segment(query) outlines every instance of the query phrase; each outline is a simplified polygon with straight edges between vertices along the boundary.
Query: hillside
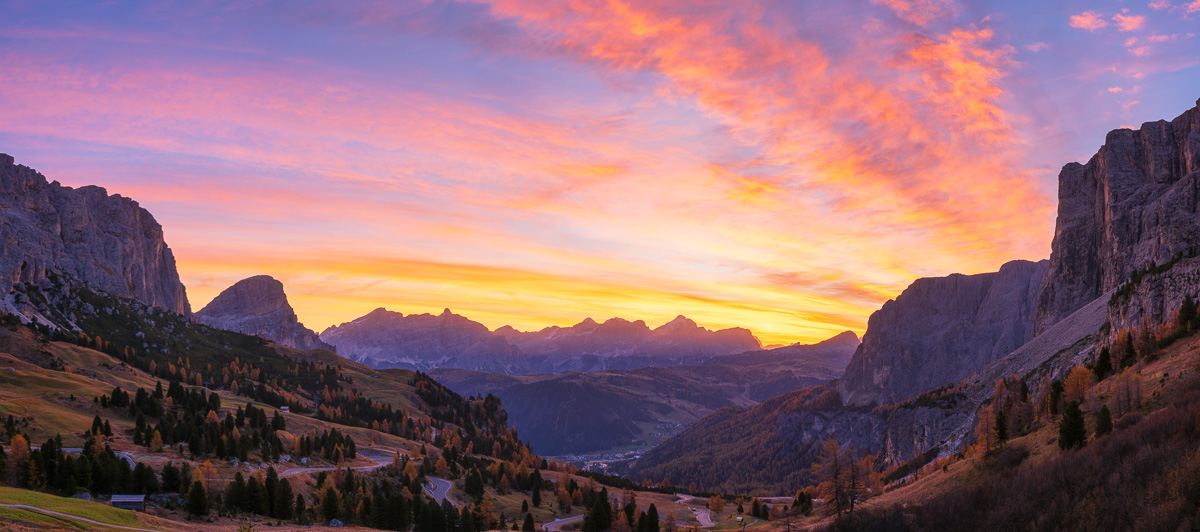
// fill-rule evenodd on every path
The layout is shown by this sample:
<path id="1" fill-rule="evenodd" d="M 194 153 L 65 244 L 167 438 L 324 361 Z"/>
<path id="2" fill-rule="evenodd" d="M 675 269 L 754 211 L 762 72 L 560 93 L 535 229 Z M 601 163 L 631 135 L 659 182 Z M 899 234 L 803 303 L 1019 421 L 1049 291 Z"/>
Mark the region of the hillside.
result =
<path id="1" fill-rule="evenodd" d="M 848 332 L 814 345 L 796 345 L 719 357 L 705 364 L 620 370 L 536 375 L 507 375 L 451 369 L 435 369 L 429 374 L 463 395 L 494 394 L 503 401 L 510 421 L 537 452 L 549 455 L 575 454 L 650 447 L 673 435 L 705 415 L 723 407 L 748 406 L 782 393 L 826 382 L 840 375 L 858 343 L 856 335 Z"/>

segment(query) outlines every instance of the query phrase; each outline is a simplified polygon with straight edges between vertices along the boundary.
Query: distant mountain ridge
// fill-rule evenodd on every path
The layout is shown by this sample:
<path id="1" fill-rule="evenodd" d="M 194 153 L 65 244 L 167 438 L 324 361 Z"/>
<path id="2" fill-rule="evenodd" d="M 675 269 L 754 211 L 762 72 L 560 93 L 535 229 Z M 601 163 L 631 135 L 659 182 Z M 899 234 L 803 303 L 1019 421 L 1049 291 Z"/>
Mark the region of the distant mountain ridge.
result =
<path id="1" fill-rule="evenodd" d="M 317 334 L 300 323 L 288 300 L 281 282 L 267 275 L 259 275 L 239 281 L 222 292 L 194 316 L 195 321 L 217 328 L 268 338 L 280 344 L 301 349 L 323 349 L 334 350 L 333 346 L 321 341 Z"/>
<path id="2" fill-rule="evenodd" d="M 320 334 L 322 340 L 336 347 L 344 357 L 378 367 L 396 367 L 425 370 L 441 367 L 486 371 L 509 374 L 552 373 L 567 371 L 593 371 L 697 363 L 716 357 L 760 349 L 761 344 L 749 330 L 740 328 L 711 331 L 682 316 L 652 330 L 645 322 L 613 318 L 601 323 L 588 318 L 571 327 L 548 327 L 538 331 L 520 332 L 508 325 L 491 332 L 486 326 L 446 310 L 438 316 L 428 314 L 406 315 L 380 308 L 360 318 L 328 328 Z"/>

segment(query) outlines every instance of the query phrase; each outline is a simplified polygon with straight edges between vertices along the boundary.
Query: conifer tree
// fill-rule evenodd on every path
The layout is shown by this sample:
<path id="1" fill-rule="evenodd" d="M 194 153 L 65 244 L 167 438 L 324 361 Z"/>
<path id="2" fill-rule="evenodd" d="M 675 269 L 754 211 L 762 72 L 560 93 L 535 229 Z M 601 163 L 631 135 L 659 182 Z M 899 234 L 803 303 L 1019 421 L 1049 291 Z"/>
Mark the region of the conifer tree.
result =
<path id="1" fill-rule="evenodd" d="M 1103 380 L 1113 370 L 1110 349 L 1105 345 L 1101 350 L 1094 366 L 1094 370 L 1097 380 Z"/>
<path id="2" fill-rule="evenodd" d="M 525 517 L 524 522 L 522 526 L 522 532 L 535 532 L 535 525 L 533 517 L 531 513 L 527 513 Z"/>
<path id="3" fill-rule="evenodd" d="M 188 491 L 188 512 L 193 516 L 200 517 L 208 514 L 209 509 L 207 497 L 203 483 L 196 480 Z"/>
<path id="4" fill-rule="evenodd" d="M 1068 404 L 1064 410 L 1063 416 L 1059 424 L 1059 434 L 1058 443 L 1060 448 L 1064 450 L 1084 445 L 1086 438 L 1086 430 L 1082 411 L 1080 410 L 1078 402 L 1073 401 Z"/>
<path id="5" fill-rule="evenodd" d="M 1108 434 L 1112 431 L 1113 425 L 1111 413 L 1107 405 L 1103 405 L 1097 415 L 1097 418 L 1095 434 L 1097 437 Z"/>

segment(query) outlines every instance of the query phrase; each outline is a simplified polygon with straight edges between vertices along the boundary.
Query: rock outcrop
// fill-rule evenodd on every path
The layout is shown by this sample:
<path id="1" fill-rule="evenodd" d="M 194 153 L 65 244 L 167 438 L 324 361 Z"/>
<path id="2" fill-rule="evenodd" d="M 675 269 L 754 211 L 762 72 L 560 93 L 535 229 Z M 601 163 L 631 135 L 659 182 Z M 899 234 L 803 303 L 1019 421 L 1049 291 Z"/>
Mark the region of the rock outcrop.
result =
<path id="1" fill-rule="evenodd" d="M 1038 291 L 1048 266 L 1047 262 L 1012 261 L 1002 266 L 999 272 L 971 275 L 954 274 L 947 277 L 917 279 L 896 300 L 887 302 L 869 318 L 867 330 L 840 383 L 847 404 L 900 402 L 927 390 L 963 379 L 1024 344 L 1034 336 L 1032 323 Z"/>
<path id="2" fill-rule="evenodd" d="M 107 193 L 102 187 L 86 186 L 75 189 L 49 181 L 41 174 L 25 166 L 15 164 L 11 156 L 0 153 L 0 287 L 6 294 L 14 283 L 35 283 L 44 280 L 49 270 L 76 278 L 113 295 L 137 299 L 149 305 L 185 315 L 191 313 L 184 286 L 180 281 L 172 252 L 165 242 L 162 228 L 152 215 L 131 199 Z"/>
<path id="3" fill-rule="evenodd" d="M 1104 146 L 1086 164 L 1072 163 L 1065 165 L 1059 176 L 1059 206 L 1049 270 L 1041 286 L 1035 320 L 1036 332 L 1042 331 L 1101 295 L 1128 280 L 1134 271 L 1165 263 L 1180 254 L 1193 255 L 1200 250 L 1200 182 L 1200 103 L 1169 122 L 1162 120 L 1143 124 L 1139 130 L 1119 129 L 1108 133 Z"/>
<path id="4" fill-rule="evenodd" d="M 207 305 L 195 314 L 196 321 L 212 327 L 263 337 L 281 344 L 302 349 L 335 349 L 330 345 L 321 341 L 317 334 L 300 323 L 288 300 L 281 282 L 267 275 L 261 275 L 248 278 L 236 283 L 222 292 Z"/>

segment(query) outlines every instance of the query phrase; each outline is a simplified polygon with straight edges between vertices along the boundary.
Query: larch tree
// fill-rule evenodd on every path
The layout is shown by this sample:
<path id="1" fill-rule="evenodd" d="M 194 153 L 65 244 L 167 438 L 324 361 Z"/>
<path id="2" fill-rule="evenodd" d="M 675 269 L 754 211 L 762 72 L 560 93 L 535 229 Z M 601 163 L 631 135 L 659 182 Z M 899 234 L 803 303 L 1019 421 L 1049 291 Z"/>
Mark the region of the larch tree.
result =
<path id="1" fill-rule="evenodd" d="M 845 462 L 845 456 L 835 440 L 829 439 L 823 443 L 819 456 L 811 467 L 813 477 L 818 480 L 817 490 L 824 502 L 827 510 L 839 516 L 849 508 L 846 490 L 846 486 L 848 479 L 848 466 Z"/>

